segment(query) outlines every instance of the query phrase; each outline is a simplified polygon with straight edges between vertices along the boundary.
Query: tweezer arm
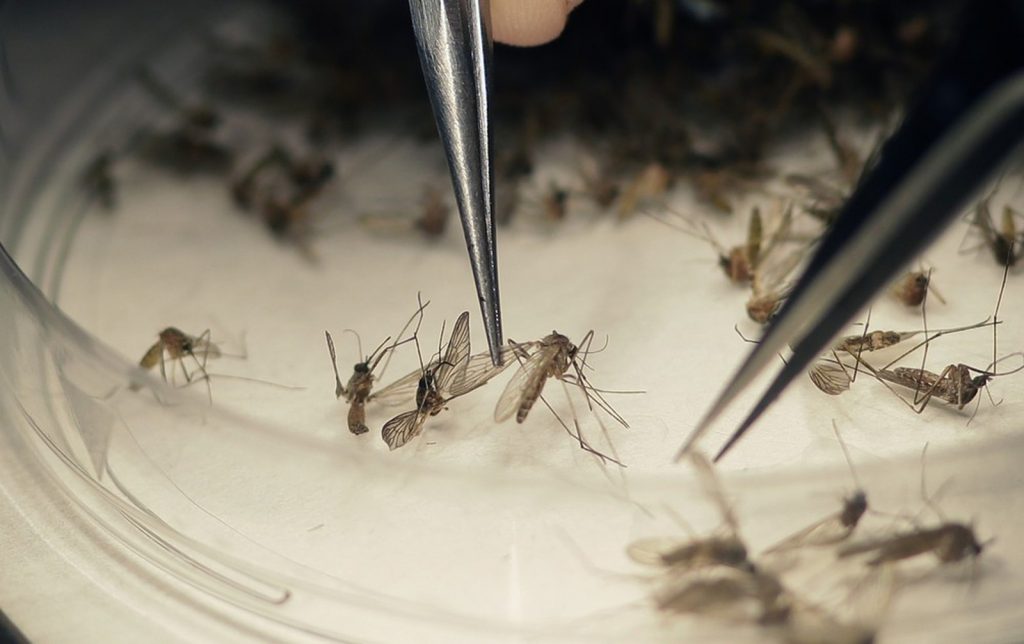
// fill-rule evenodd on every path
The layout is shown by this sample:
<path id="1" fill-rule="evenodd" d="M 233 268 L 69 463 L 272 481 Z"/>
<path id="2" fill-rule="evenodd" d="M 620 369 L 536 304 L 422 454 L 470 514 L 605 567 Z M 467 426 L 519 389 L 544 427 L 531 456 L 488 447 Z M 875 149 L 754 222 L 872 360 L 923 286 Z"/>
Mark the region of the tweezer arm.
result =
<path id="1" fill-rule="evenodd" d="M 841 329 L 897 271 L 952 221 L 961 205 L 1021 141 L 1024 128 L 1024 54 L 1019 45 L 1024 34 L 1024 3 L 1020 0 L 993 0 L 970 6 L 960 43 L 947 55 L 896 134 L 885 145 L 879 163 L 852 196 L 760 344 L 753 351 L 681 449 L 677 458 L 690 449 L 724 410 L 769 362 L 776 351 L 790 342 L 793 355 L 715 459 L 721 458 Z"/>
<path id="2" fill-rule="evenodd" d="M 500 365 L 502 337 L 494 219 L 493 170 L 491 160 L 492 135 L 489 118 L 489 75 L 491 52 L 488 0 L 410 0 L 410 8 L 423 72 L 439 132 L 445 149 L 479 299 L 492 361 Z"/>

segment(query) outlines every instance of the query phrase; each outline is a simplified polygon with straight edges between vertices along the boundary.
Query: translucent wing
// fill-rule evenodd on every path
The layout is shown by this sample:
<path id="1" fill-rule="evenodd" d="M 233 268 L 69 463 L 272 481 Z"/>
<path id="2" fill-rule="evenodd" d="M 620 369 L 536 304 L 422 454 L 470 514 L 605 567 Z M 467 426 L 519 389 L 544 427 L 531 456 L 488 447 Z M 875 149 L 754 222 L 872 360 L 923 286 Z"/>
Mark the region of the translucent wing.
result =
<path id="1" fill-rule="evenodd" d="M 406 216 L 378 213 L 367 213 L 359 216 L 358 220 L 360 225 L 372 233 L 384 235 L 394 235 L 412 232 L 415 228 L 415 220 Z"/>
<path id="2" fill-rule="evenodd" d="M 452 383 L 456 381 L 459 375 L 465 372 L 470 353 L 469 314 L 467 310 L 461 314 L 452 329 L 445 355 L 436 372 L 436 383 L 438 391 L 445 395 L 449 393 Z"/>
<path id="3" fill-rule="evenodd" d="M 829 395 L 838 395 L 848 390 L 851 384 L 851 377 L 845 369 L 836 363 L 824 359 L 816 361 L 808 371 L 808 376 L 818 389 Z"/>
<path id="4" fill-rule="evenodd" d="M 765 550 L 765 554 L 784 552 L 806 547 L 817 547 L 836 544 L 845 540 L 853 531 L 852 527 L 843 525 L 839 514 L 833 514 L 818 521 L 785 538 L 776 544 Z"/>
<path id="5" fill-rule="evenodd" d="M 457 373 L 449 392 L 449 397 L 454 398 L 465 394 L 481 386 L 502 372 L 510 365 L 517 362 L 517 356 L 526 355 L 526 350 L 518 347 L 509 345 L 501 348 L 502 365 L 498 367 L 493 366 L 489 352 L 477 354 L 468 359 L 463 370 Z"/>
<path id="6" fill-rule="evenodd" d="M 693 451 L 691 460 L 705 493 L 709 496 L 718 507 L 728 528 L 734 535 L 738 534 L 738 522 L 727 499 L 711 463 L 701 452 Z"/>
<path id="7" fill-rule="evenodd" d="M 150 369 L 159 364 L 161 355 L 163 351 L 163 345 L 161 342 L 157 342 L 150 347 L 142 358 L 139 363 L 140 366 L 146 369 Z"/>
<path id="8" fill-rule="evenodd" d="M 414 410 L 399 415 L 388 421 L 382 428 L 382 438 L 392 451 L 400 447 L 421 433 L 427 415 L 426 411 Z"/>
<path id="9" fill-rule="evenodd" d="M 664 556 L 679 547 L 683 543 L 679 538 L 665 537 L 653 537 L 636 540 L 629 544 L 626 549 L 627 555 L 635 562 L 646 565 L 666 566 Z"/>
<path id="10" fill-rule="evenodd" d="M 376 402 L 384 406 L 394 406 L 403 405 L 415 399 L 420 380 L 423 376 L 424 371 L 431 371 L 437 368 L 438 361 L 434 359 L 423 368 L 425 370 L 417 369 L 373 393 L 367 400 Z"/>
<path id="11" fill-rule="evenodd" d="M 546 378 L 546 367 L 560 348 L 556 345 L 546 345 L 537 350 L 520 364 L 519 368 L 509 381 L 500 397 L 495 409 L 494 418 L 496 422 L 502 422 L 514 415 L 521 406 L 525 398 L 537 389 L 540 380 Z"/>

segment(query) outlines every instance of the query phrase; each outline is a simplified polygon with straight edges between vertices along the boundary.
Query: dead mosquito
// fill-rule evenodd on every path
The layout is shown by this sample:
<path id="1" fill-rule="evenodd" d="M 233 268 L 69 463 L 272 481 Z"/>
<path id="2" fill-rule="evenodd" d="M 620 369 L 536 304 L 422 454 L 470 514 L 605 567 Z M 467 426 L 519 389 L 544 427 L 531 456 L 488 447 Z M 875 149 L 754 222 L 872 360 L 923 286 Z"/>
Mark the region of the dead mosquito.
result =
<path id="1" fill-rule="evenodd" d="M 1010 357 L 1019 356 L 1024 357 L 1024 353 L 1017 352 L 1003 357 L 983 370 L 960 363 L 949 365 L 937 374 L 922 368 L 896 367 L 889 369 L 874 369 L 864 362 L 860 363 L 880 380 L 914 390 L 914 396 L 912 404 L 901 396 L 899 397 L 917 413 L 922 413 L 932 399 L 937 398 L 961 410 L 974 399 L 982 389 L 986 389 L 989 382 L 994 378 L 1013 374 L 1024 370 L 1024 364 L 1014 369 L 1003 372 L 992 371 L 998 362 Z"/>
<path id="2" fill-rule="evenodd" d="M 621 191 L 618 180 L 612 175 L 607 165 L 599 161 L 595 156 L 588 154 L 583 154 L 579 161 L 580 168 L 579 173 L 583 188 L 583 193 L 593 200 L 602 210 L 607 210 L 619 196 Z"/>
<path id="3" fill-rule="evenodd" d="M 711 464 L 703 455 L 697 452 L 691 452 L 691 460 L 705 492 L 717 506 L 722 516 L 724 532 L 704 538 L 683 539 L 666 537 L 647 538 L 635 541 L 627 546 L 627 554 L 636 562 L 648 565 L 656 565 L 678 573 L 707 567 L 724 566 L 751 572 L 755 569 L 748 556 L 748 550 L 738 531 L 738 522 L 727 500 Z"/>
<path id="4" fill-rule="evenodd" d="M 890 293 L 901 303 L 910 307 L 916 307 L 921 305 L 930 291 L 942 304 L 946 303 L 944 299 L 931 283 L 931 270 L 917 270 L 906 273 L 896 280 L 890 287 Z"/>
<path id="5" fill-rule="evenodd" d="M 417 231 L 429 239 L 437 239 L 444 236 L 451 213 L 451 208 L 442 191 L 435 186 L 425 186 L 423 193 L 420 213 L 415 219 L 404 215 L 368 213 L 360 216 L 359 221 L 366 228 L 372 232 L 388 234 L 396 234 L 405 233 L 413 230 Z"/>
<path id="6" fill-rule="evenodd" d="M 167 327 L 158 333 L 158 340 L 148 349 L 139 362 L 141 368 L 150 370 L 159 365 L 161 377 L 165 382 L 176 385 L 176 375 L 179 367 L 182 372 L 187 385 L 198 379 L 206 381 L 209 395 L 209 375 L 206 368 L 209 359 L 222 356 L 219 347 L 211 342 L 209 328 L 197 336 L 190 335 L 175 327 Z M 142 387 L 139 382 L 131 382 L 130 390 L 137 391 Z M 169 378 L 167 362 L 171 363 Z"/>
<path id="7" fill-rule="evenodd" d="M 935 330 L 929 336 L 925 330 L 905 331 L 886 331 L 878 330 L 867 332 L 867 325 L 863 334 L 845 336 L 834 345 L 830 356 L 820 357 L 808 370 L 808 376 L 818 389 L 827 395 L 839 395 L 848 390 L 855 379 L 859 370 L 863 353 L 878 351 L 894 346 L 918 335 L 925 334 L 926 338 L 911 351 L 944 335 L 978 328 L 992 324 L 988 319 L 975 324 Z M 853 357 L 857 363 L 850 366 L 841 360 L 839 353 L 846 353 Z"/>
<path id="8" fill-rule="evenodd" d="M 255 161 L 245 173 L 232 183 L 231 189 L 234 202 L 244 210 L 256 210 L 267 228 L 276 238 L 295 242 L 307 255 L 312 256 L 307 244 L 309 232 L 309 205 L 321 192 L 334 175 L 333 165 L 329 161 L 317 154 L 302 158 L 296 158 L 282 147 L 275 145 Z"/>
<path id="9" fill-rule="evenodd" d="M 523 423 L 538 399 L 544 403 L 569 435 L 578 441 L 581 448 L 601 458 L 622 465 L 617 460 L 594 449 L 584 438 L 566 384 L 571 384 L 579 388 L 583 394 L 589 410 L 593 412 L 596 405 L 624 427 L 628 429 L 628 424 L 611 406 L 602 394 L 607 393 L 592 386 L 585 373 L 587 356 L 590 354 L 594 333 L 591 329 L 584 337 L 579 345 L 573 344 L 568 337 L 555 331 L 534 343 L 517 343 L 510 340 L 509 344 L 514 348 L 513 355 L 519 363 L 519 367 L 502 392 L 494 411 L 495 422 L 501 423 L 515 415 L 516 423 Z M 563 385 L 573 419 L 573 428 L 569 427 L 541 395 L 546 384 L 552 378 L 558 380 Z"/>
<path id="10" fill-rule="evenodd" d="M 990 201 L 993 195 L 989 194 L 978 202 L 973 211 L 969 224 L 981 235 L 983 244 L 988 247 L 994 259 L 1000 266 L 1011 267 L 1016 265 L 1024 246 L 1024 229 L 1018 228 L 1018 221 L 1022 216 L 1009 206 L 1004 206 L 1001 221 L 997 227 L 990 210 Z M 965 252 L 969 252 L 974 249 L 961 250 Z"/>
<path id="11" fill-rule="evenodd" d="M 492 377 L 501 371 L 503 367 L 488 367 L 478 357 L 475 363 L 470 355 L 469 312 L 463 312 L 454 325 L 442 358 L 439 346 L 438 357 L 409 376 L 401 379 L 381 392 L 381 395 L 392 395 L 404 391 L 412 376 L 417 375 L 415 394 L 416 408 L 392 418 L 382 427 L 382 438 L 391 450 L 397 449 L 420 434 L 427 417 L 439 414 L 451 400 L 467 393 L 483 385 Z M 418 336 L 414 333 L 413 338 L 419 351 Z"/>
<path id="12" fill-rule="evenodd" d="M 190 105 L 185 103 L 148 69 L 142 69 L 137 76 L 145 90 L 160 103 L 177 114 L 177 123 L 169 129 L 144 129 L 137 134 L 131 147 L 137 145 L 143 158 L 153 164 L 186 176 L 199 173 L 222 174 L 230 170 L 234 155 L 232 151 L 215 140 L 214 133 L 220 123 L 220 116 L 210 107 L 203 104 Z"/>
<path id="13" fill-rule="evenodd" d="M 853 533 L 868 508 L 867 496 L 858 478 L 846 445 L 833 419 L 833 429 L 849 468 L 856 490 L 849 496 L 843 499 L 842 508 L 837 512 L 809 525 L 765 550 L 765 554 L 784 552 L 800 548 L 830 546 L 846 541 Z"/>
<path id="14" fill-rule="evenodd" d="M 617 212 L 620 219 L 625 219 L 632 215 L 642 206 L 652 201 L 660 199 L 671 188 L 672 176 L 668 169 L 662 164 L 656 162 L 649 164 L 640 170 L 624 187 L 618 201 Z"/>
<path id="15" fill-rule="evenodd" d="M 674 578 L 653 593 L 655 604 L 658 609 L 666 612 L 705 615 L 718 615 L 743 618 L 747 617 L 760 625 L 772 625 L 784 623 L 789 618 L 791 600 L 788 591 L 774 574 L 760 571 L 745 571 L 730 569 L 724 569 L 694 578 Z"/>
<path id="16" fill-rule="evenodd" d="M 343 385 L 338 371 L 335 347 L 331 334 L 325 330 L 325 336 L 336 380 L 335 398 L 344 397 L 349 404 L 347 422 L 350 432 L 357 435 L 363 434 L 369 431 L 365 423 L 365 404 L 373 399 L 373 386 L 376 379 L 381 376 L 386 366 L 379 373 L 375 374 L 376 367 L 399 346 L 412 340 L 412 338 L 401 339 L 412 322 L 420 316 L 430 301 L 420 306 L 416 313 L 409 319 L 391 344 L 390 336 L 381 342 L 371 353 L 355 364 L 347 385 Z M 359 355 L 363 356 L 360 337 L 356 334 L 357 342 L 359 346 Z"/>
<path id="17" fill-rule="evenodd" d="M 928 528 L 918 528 L 896 535 L 847 545 L 840 548 L 837 554 L 840 559 L 858 555 L 871 555 L 866 564 L 873 567 L 911 559 L 923 554 L 931 553 L 943 564 L 950 564 L 975 558 L 982 553 L 987 542 L 980 542 L 975 534 L 973 526 L 947 520 L 934 502 L 928 497 L 925 479 L 925 460 L 927 449 L 927 444 L 922 452 L 921 494 L 927 506 L 934 511 L 941 521 L 940 525 Z"/>

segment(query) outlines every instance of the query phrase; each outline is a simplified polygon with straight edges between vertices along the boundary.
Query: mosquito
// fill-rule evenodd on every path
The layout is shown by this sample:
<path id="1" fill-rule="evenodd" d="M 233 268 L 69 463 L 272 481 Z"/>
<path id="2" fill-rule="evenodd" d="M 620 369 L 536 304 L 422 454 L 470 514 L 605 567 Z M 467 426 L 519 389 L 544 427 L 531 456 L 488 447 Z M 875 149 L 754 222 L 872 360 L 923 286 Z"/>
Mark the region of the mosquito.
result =
<path id="1" fill-rule="evenodd" d="M 978 328 L 993 324 L 988 319 L 975 324 L 936 330 L 929 337 L 926 330 L 904 331 L 889 331 L 877 330 L 856 335 L 842 337 L 833 347 L 831 355 L 820 358 L 808 369 L 808 376 L 819 390 L 829 395 L 840 395 L 849 389 L 856 376 L 862 361 L 860 356 L 864 353 L 882 350 L 896 345 L 921 334 L 926 334 L 926 338 L 911 351 L 944 335 Z M 839 357 L 838 353 L 846 353 L 854 357 L 857 363 L 851 366 L 844 363 Z"/>
<path id="2" fill-rule="evenodd" d="M 662 197 L 671 186 L 672 176 L 668 169 L 662 164 L 655 162 L 643 167 L 624 188 L 618 202 L 617 212 L 620 219 L 624 219 L 632 215 L 643 204 Z"/>
<path id="3" fill-rule="evenodd" d="M 221 121 L 220 117 L 210 106 L 202 104 L 187 105 L 148 69 L 142 69 L 137 76 L 148 93 L 160 103 L 178 115 L 178 124 L 169 130 L 144 131 L 137 134 L 137 142 L 141 144 L 142 156 L 156 165 L 164 167 L 183 175 L 199 173 L 222 174 L 229 170 L 234 156 L 231 150 L 214 140 L 214 133 Z"/>
<path id="4" fill-rule="evenodd" d="M 370 354 L 355 364 L 347 385 L 343 385 L 338 371 L 336 353 L 333 339 L 329 331 L 324 332 L 336 380 L 335 396 L 339 399 L 344 396 L 349 405 L 347 421 L 351 434 L 360 435 L 370 431 L 365 423 L 365 404 L 373 399 L 373 385 L 379 374 L 375 375 L 376 368 L 385 357 L 390 355 L 399 345 L 411 341 L 411 337 L 404 340 L 398 339 L 390 345 L 391 336 L 384 339 Z M 400 339 L 416 317 L 422 318 L 422 312 L 430 301 L 420 306 L 416 313 L 409 319 L 396 337 Z M 363 356 L 360 337 L 356 335 L 359 346 L 359 355 Z"/>
<path id="5" fill-rule="evenodd" d="M 269 151 L 255 161 L 245 173 L 232 183 L 231 190 L 235 203 L 244 210 L 257 209 L 264 225 L 277 239 L 294 241 L 307 256 L 312 257 L 312 253 L 305 242 L 308 235 L 309 205 L 321 192 L 334 175 L 333 164 L 316 154 L 303 158 L 296 158 L 279 146 L 272 146 Z"/>
<path id="6" fill-rule="evenodd" d="M 630 425 L 615 411 L 602 395 L 602 391 L 592 386 L 585 373 L 586 359 L 590 352 L 594 334 L 592 330 L 587 333 L 579 345 L 573 344 L 569 337 L 554 331 L 532 345 L 510 342 L 515 349 L 514 357 L 520 363 L 519 368 L 507 384 L 499 399 L 494 412 L 495 423 L 505 422 L 514 415 L 517 423 L 523 423 L 539 398 L 547 406 L 568 434 L 578 441 L 581 448 L 601 458 L 622 465 L 617 460 L 594 449 L 584 438 L 574 408 L 572 410 L 574 430 L 570 428 L 543 398 L 542 393 L 549 378 L 577 386 L 583 393 L 589 409 L 593 412 L 595 406 L 609 414 L 614 420 L 625 428 Z M 571 398 L 566 387 L 565 392 L 571 406 Z"/>
<path id="7" fill-rule="evenodd" d="M 996 225 L 990 210 L 991 193 L 978 202 L 973 212 L 973 217 L 968 221 L 981 235 L 983 244 L 989 248 L 995 261 L 1001 266 L 1012 267 L 1016 265 L 1024 246 L 1024 230 L 1018 229 L 1018 221 L 1022 216 L 1008 206 L 1004 206 L 1000 223 Z"/>
<path id="8" fill-rule="evenodd" d="M 492 367 L 488 369 L 478 369 L 483 361 L 477 360 L 476 365 L 471 365 L 469 327 L 469 311 L 461 314 L 454 325 L 442 359 L 440 347 L 438 353 L 439 358 L 420 368 L 415 391 L 416 408 L 392 418 L 382 427 L 382 438 L 391 450 L 399 448 L 420 434 L 427 418 L 439 414 L 451 400 L 470 392 L 484 384 L 504 367 Z M 389 387 L 389 392 L 382 391 L 381 395 L 394 393 L 399 390 L 403 390 L 409 376 Z M 475 369 L 472 375 L 467 376 L 471 366 Z M 417 335 L 413 334 L 414 342 L 419 346 Z"/>
<path id="9" fill-rule="evenodd" d="M 683 580 L 676 579 L 654 592 L 655 604 L 659 610 L 676 613 L 703 614 L 754 612 L 753 618 L 761 625 L 774 625 L 788 621 L 791 600 L 787 590 L 775 574 L 759 571 L 720 570 L 713 575 Z"/>
<path id="10" fill-rule="evenodd" d="M 868 508 L 867 496 L 858 478 L 846 445 L 833 419 L 833 431 L 842 450 L 856 488 L 851 495 L 843 499 L 842 507 L 839 511 L 809 525 L 765 550 L 765 554 L 784 552 L 800 548 L 830 546 L 846 541 L 853 533 Z"/>
<path id="11" fill-rule="evenodd" d="M 218 346 L 211 342 L 209 328 L 197 336 L 190 335 L 175 327 L 167 327 L 158 333 L 158 340 L 148 349 L 139 362 L 141 368 L 150 370 L 159 365 L 161 377 L 165 382 L 176 384 L 177 367 L 180 367 L 187 384 L 191 384 L 198 377 L 206 382 L 209 395 L 209 375 L 206 370 L 207 363 L 210 358 L 216 358 L 222 356 Z M 140 383 L 134 382 L 129 386 L 134 392 L 141 388 Z M 166 366 L 168 362 L 172 363 L 169 380 Z M 186 359 L 190 359 L 194 366 L 191 370 L 186 364 Z"/>
<path id="12" fill-rule="evenodd" d="M 933 510 L 942 522 L 938 526 L 926 528 L 919 528 L 896 535 L 842 546 L 837 554 L 840 559 L 858 555 L 872 555 L 866 562 L 867 566 L 875 567 L 885 564 L 907 560 L 931 552 L 943 565 L 973 559 L 981 554 L 988 542 L 979 542 L 972 525 L 947 520 L 934 502 L 928 497 L 925 479 L 925 458 L 927 450 L 927 444 L 922 454 L 921 493 L 927 506 Z"/>
<path id="13" fill-rule="evenodd" d="M 881 380 L 914 390 L 913 404 L 900 397 L 917 413 L 921 413 L 933 398 L 937 398 L 961 410 L 968 404 L 973 401 L 979 392 L 994 378 L 1013 374 L 1024 370 L 1024 363 L 1019 367 L 1003 372 L 992 371 L 998 360 L 983 370 L 960 363 L 949 365 L 937 374 L 922 368 L 896 367 L 889 369 L 875 369 L 864 363 L 860 363 Z M 1017 352 L 1004 357 L 998 361 L 1016 356 L 1024 357 L 1024 353 Z"/>
<path id="14" fill-rule="evenodd" d="M 896 280 L 890 287 L 890 293 L 900 302 L 909 307 L 916 307 L 921 305 L 930 291 L 942 304 L 946 304 L 945 300 L 931 283 L 931 271 L 918 270 L 906 273 Z"/>
<path id="15" fill-rule="evenodd" d="M 627 547 L 627 555 L 638 563 L 658 566 L 677 572 L 691 571 L 702 568 L 722 566 L 748 571 L 756 569 L 748 556 L 747 547 L 739 535 L 738 522 L 727 500 L 711 464 L 706 457 L 697 452 L 691 452 L 692 463 L 705 491 L 717 506 L 722 516 L 724 528 L 723 533 L 703 538 L 683 540 L 676 538 L 655 537 L 635 541 Z"/>
<path id="16" fill-rule="evenodd" d="M 727 249 L 716 239 L 707 225 L 702 222 L 700 226 L 680 213 L 672 212 L 687 225 L 679 226 L 673 222 L 651 214 L 654 218 L 675 229 L 702 240 L 710 244 L 718 255 L 718 265 L 733 284 L 745 284 L 752 281 L 761 262 L 782 238 L 789 233 L 789 210 L 784 212 L 775 234 L 764 244 L 764 227 L 760 209 L 755 206 L 751 212 L 745 242 Z"/>
<path id="17" fill-rule="evenodd" d="M 414 229 L 429 239 L 437 239 L 443 237 L 450 219 L 451 207 L 445 199 L 441 190 L 434 186 L 426 186 L 423 192 L 420 214 L 414 219 L 399 215 L 368 213 L 360 216 L 359 222 L 373 232 L 388 233 L 403 233 Z"/>

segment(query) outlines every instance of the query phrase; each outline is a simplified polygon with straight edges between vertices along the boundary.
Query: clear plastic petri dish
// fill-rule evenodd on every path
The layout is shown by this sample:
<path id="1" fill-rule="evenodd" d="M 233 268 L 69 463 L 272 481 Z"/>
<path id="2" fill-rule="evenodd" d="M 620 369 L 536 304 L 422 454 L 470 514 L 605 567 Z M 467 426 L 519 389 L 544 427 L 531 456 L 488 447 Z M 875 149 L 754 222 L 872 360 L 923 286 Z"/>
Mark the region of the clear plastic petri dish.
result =
<path id="1" fill-rule="evenodd" d="M 416 309 L 417 292 L 430 301 L 418 346 L 424 360 L 445 342 L 441 322 L 473 308 L 472 287 L 457 229 L 428 244 L 415 237 L 380 236 L 349 214 L 314 237 L 315 259 L 277 242 L 232 208 L 224 177 L 170 178 L 130 159 L 116 166 L 117 207 L 108 212 L 82 184 L 83 173 L 103 151 L 122 147 L 162 114 L 134 80 L 143 65 L 191 97 L 204 54 L 200 34 L 244 31 L 276 15 L 259 6 L 111 2 L 86 8 L 73 3 L 4 7 L 0 27 L 8 61 L 0 107 L 0 240 L 4 246 L 0 342 L 0 480 L 5 579 L 0 607 L 32 639 L 113 638 L 389 641 L 672 641 L 676 639 L 838 641 L 842 624 L 861 622 L 892 641 L 1013 640 L 1023 633 L 1024 556 L 1014 541 L 1024 522 L 1018 468 L 1023 397 L 1011 376 L 993 379 L 993 397 L 974 416 L 931 407 L 916 415 L 881 386 L 854 387 L 843 397 L 825 398 L 808 383 L 793 388 L 721 470 L 722 489 L 748 548 L 766 570 L 776 565 L 806 605 L 802 626 L 758 625 L 744 615 L 680 616 L 656 607 L 666 578 L 628 558 L 627 545 L 651 536 L 680 540 L 723 531 L 723 510 L 689 466 L 672 464 L 672 455 L 746 349 L 733 330 L 743 298 L 723 284 L 708 245 L 643 216 L 625 223 L 577 218 L 554 230 L 527 225 L 503 230 L 501 245 L 507 330 L 517 341 L 542 337 L 554 327 L 578 341 L 595 328 L 591 379 L 606 395 L 630 426 L 595 422 L 580 400 L 553 383 L 544 391 L 563 419 L 575 412 L 589 441 L 628 466 L 620 467 L 586 451 L 541 407 L 522 424 L 493 422 L 493 409 L 507 375 L 428 420 L 421 436 L 401 450 L 388 451 L 376 428 L 403 409 L 369 408 L 367 436 L 348 433 L 322 334 L 333 332 L 343 368 L 400 327 Z M 971 526 L 985 550 L 967 566 L 941 567 L 931 561 L 901 572 L 898 583 L 863 562 L 820 551 L 795 572 L 761 554 L 779 540 L 839 510 L 844 496 L 861 487 L 871 506 L 859 530 L 881 536 L 959 521 Z M 425 184 L 445 186 L 443 162 L 435 145 L 379 132 L 357 136 L 335 153 L 342 186 L 325 200 L 337 212 L 414 208 Z M 957 253 L 963 229 L 945 236 L 927 257 L 947 303 L 929 309 L 929 326 L 962 326 L 990 316 L 1002 275 L 980 257 Z M 166 381 L 136 363 L 167 325 L 209 335 L 219 348 L 191 385 L 175 363 Z M 231 111 L 228 136 L 253 141 L 249 154 L 298 134 L 272 119 Z M 932 360 L 991 360 L 991 337 L 983 332 L 935 343 Z M 1024 340 L 1017 318 L 1024 305 L 1008 286 L 1001 309 L 1000 346 L 1010 352 Z M 919 314 L 881 300 L 872 315 L 898 328 L 918 328 Z M 548 176 L 566 176 L 565 142 L 553 142 L 543 155 Z M 410 342 L 381 381 L 416 370 L 419 359 Z M 795 165 L 828 152 L 802 143 L 787 153 Z M 849 446 L 853 474 L 833 437 L 832 420 Z M 737 217 L 721 234 L 739 234 L 746 224 Z"/>

